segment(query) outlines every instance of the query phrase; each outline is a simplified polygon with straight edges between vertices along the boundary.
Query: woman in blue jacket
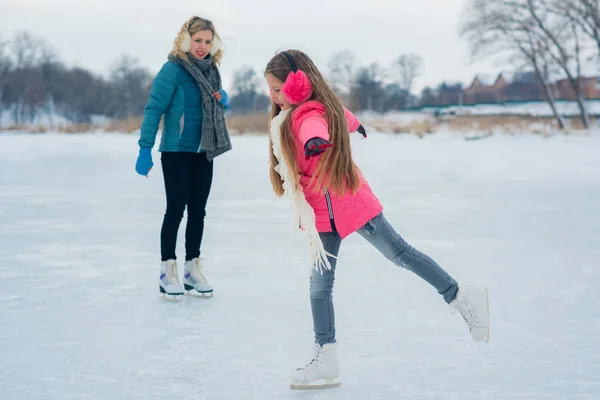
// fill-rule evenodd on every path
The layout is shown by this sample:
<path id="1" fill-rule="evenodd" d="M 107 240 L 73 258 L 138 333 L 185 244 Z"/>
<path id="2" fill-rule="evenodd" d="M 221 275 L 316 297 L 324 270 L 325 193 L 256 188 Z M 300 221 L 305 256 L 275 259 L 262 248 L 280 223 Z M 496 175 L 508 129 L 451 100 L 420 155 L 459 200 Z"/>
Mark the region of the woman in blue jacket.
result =
<path id="1" fill-rule="evenodd" d="M 229 107 L 228 95 L 222 88 L 218 67 L 222 58 L 221 41 L 211 21 L 198 17 L 192 17 L 182 27 L 166 62 L 153 82 L 148 102 L 145 107 L 139 142 L 139 154 L 136 164 L 136 172 L 146 177 L 153 165 L 151 151 L 154 145 L 161 117 L 164 115 L 162 135 L 159 148 L 166 195 L 166 208 L 161 231 L 161 270 L 159 284 L 161 294 L 180 295 L 186 290 L 195 290 L 201 293 L 212 293 L 213 289 L 208 283 L 203 273 L 203 263 L 200 257 L 200 249 L 204 228 L 205 209 L 211 186 L 213 173 L 213 158 L 232 149 L 224 114 Z M 187 205 L 187 223 L 185 235 L 186 253 L 182 288 L 178 275 L 175 250 L 178 230 Z"/>

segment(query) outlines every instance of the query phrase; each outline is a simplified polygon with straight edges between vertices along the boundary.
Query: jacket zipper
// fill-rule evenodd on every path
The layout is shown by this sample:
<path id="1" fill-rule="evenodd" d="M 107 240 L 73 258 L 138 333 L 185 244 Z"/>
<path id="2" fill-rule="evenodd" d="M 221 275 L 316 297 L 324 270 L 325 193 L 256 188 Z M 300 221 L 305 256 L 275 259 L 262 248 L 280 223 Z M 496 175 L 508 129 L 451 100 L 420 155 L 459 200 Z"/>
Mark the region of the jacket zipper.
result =
<path id="1" fill-rule="evenodd" d="M 185 120 L 185 112 L 184 110 L 180 119 L 180 131 L 179 136 L 180 134 L 180 141 L 181 139 L 184 128 Z"/>
<path id="2" fill-rule="evenodd" d="M 326 188 L 325 190 L 325 196 L 329 215 L 331 227 L 332 231 L 335 232 L 337 231 L 335 224 L 333 210 L 332 204 L 329 192 Z"/>

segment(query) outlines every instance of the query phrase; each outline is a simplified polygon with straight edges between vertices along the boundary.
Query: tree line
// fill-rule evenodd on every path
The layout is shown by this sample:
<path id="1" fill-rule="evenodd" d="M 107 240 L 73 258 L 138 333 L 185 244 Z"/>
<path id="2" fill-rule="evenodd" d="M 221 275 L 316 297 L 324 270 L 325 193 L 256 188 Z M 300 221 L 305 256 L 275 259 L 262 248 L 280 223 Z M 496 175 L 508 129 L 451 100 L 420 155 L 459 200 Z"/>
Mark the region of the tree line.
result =
<path id="1" fill-rule="evenodd" d="M 18 125 L 32 123 L 40 114 L 59 115 L 74 123 L 89 123 L 94 116 L 100 116 L 119 119 L 141 114 L 148 95 L 152 76 L 148 70 L 140 65 L 138 60 L 125 54 L 116 59 L 109 72 L 108 77 L 104 77 L 79 67 L 69 67 L 59 60 L 53 47 L 44 41 L 26 32 L 22 32 L 15 35 L 12 40 L 5 40 L 0 35 L 0 109 L 9 113 L 13 122 Z"/>
<path id="2" fill-rule="evenodd" d="M 70 67 L 60 60 L 54 47 L 50 44 L 28 32 L 18 32 L 10 40 L 0 35 L 0 111 L 7 113 L 14 124 L 21 125 L 32 124 L 40 115 L 58 115 L 74 123 L 91 123 L 96 116 L 113 119 L 123 119 L 142 115 L 155 73 L 142 66 L 137 58 L 127 55 L 121 55 L 115 59 L 106 77 L 81 67 Z M 423 98 L 411 94 L 414 82 L 422 73 L 423 61 L 420 56 L 413 54 L 400 55 L 390 67 L 386 68 L 377 63 L 362 67 L 350 51 L 342 51 L 333 55 L 327 66 L 328 70 L 327 79 L 349 108 L 380 112 L 419 106 L 423 104 L 436 105 L 439 92 L 461 90 L 462 86 L 442 84 L 437 90 L 429 89 L 423 92 Z M 242 66 L 234 71 L 230 96 L 232 113 L 246 113 L 265 112 L 271 103 L 261 75 L 251 66 Z"/>
<path id="3" fill-rule="evenodd" d="M 599 0 L 470 0 L 461 22 L 461 36 L 468 41 L 474 59 L 493 59 L 511 63 L 531 87 L 515 87 L 514 91 L 525 90 L 548 102 L 560 127 L 564 127 L 563 119 L 556 109 L 556 81 L 562 79 L 574 94 L 584 127 L 590 126 L 582 80 L 585 70 L 591 66 L 596 72 L 600 58 L 600 25 Z M 29 124 L 41 113 L 62 116 L 71 122 L 88 123 L 96 116 L 120 119 L 142 115 L 154 75 L 134 57 L 122 55 L 115 60 L 106 77 L 93 73 L 84 68 L 67 66 L 57 57 L 57 53 L 51 45 L 27 32 L 21 32 L 9 40 L 0 36 L 0 111 L 8 112 L 16 124 Z M 436 87 L 426 87 L 415 94 L 415 82 L 424 72 L 423 58 L 414 53 L 400 54 L 388 65 L 373 62 L 363 66 L 351 51 L 343 50 L 332 55 L 326 66 L 326 78 L 347 106 L 356 111 L 366 110 L 376 112 L 434 106 L 462 104 L 464 89 L 461 83 L 443 82 Z M 234 71 L 230 95 L 232 113 L 265 112 L 271 103 L 261 73 L 250 66 L 241 66 Z"/>

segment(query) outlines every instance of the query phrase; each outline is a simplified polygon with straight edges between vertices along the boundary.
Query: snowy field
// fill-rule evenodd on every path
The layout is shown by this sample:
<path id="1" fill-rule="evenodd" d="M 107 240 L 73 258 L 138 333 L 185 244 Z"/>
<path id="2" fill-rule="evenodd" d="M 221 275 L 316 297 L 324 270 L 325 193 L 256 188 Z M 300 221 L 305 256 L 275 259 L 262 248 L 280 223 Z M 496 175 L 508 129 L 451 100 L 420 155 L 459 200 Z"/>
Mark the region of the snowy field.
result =
<path id="1" fill-rule="evenodd" d="M 444 107 L 425 107 L 420 110 L 408 111 L 390 111 L 386 113 L 379 113 L 363 111 L 357 113 L 361 121 L 368 123 L 375 121 L 384 121 L 390 124 L 408 124 L 427 120 L 434 121 L 434 115 L 437 111 L 443 115 L 454 115 L 463 116 L 467 115 L 478 116 L 517 116 L 548 117 L 553 118 L 553 114 L 552 110 L 547 102 L 513 102 L 515 103 L 497 104 L 487 104 L 467 105 L 461 106 L 457 105 Z M 581 114 L 577 103 L 573 101 L 557 101 L 555 104 L 558 113 L 564 117 L 577 117 Z M 590 116 L 596 116 L 600 115 L 600 100 L 585 100 L 586 108 Z"/>
<path id="2" fill-rule="evenodd" d="M 353 136 L 353 149 L 358 163 L 384 205 L 387 217 L 408 241 L 434 258 L 460 282 L 486 284 L 490 291 L 491 333 L 489 345 L 472 341 L 465 325 L 430 287 L 409 272 L 393 266 L 356 234 L 342 244 L 334 294 L 343 387 L 327 391 L 297 392 L 288 390 L 287 372 L 306 361 L 306 351 L 312 341 L 305 244 L 290 228 L 287 201 L 275 199 L 270 190 L 266 137 L 234 137 L 234 150 L 216 160 L 214 184 L 209 202 L 203 254 L 216 295 L 211 300 L 186 296 L 179 302 L 161 300 L 158 293 L 159 233 L 165 205 L 159 155 L 154 153 L 155 167 L 147 178 L 136 175 L 137 137 L 125 135 L 0 135 L 0 399 L 79 399 L 310 400 L 315 399 L 586 400 L 600 397 L 600 136 L 495 136 L 478 142 L 441 134 L 423 138 L 371 134 L 366 140 Z M 183 224 L 177 252 L 183 257 Z"/>
<path id="3" fill-rule="evenodd" d="M 440 109 L 444 113 L 454 112 L 458 115 L 478 115 L 482 116 L 489 115 L 526 115 L 536 117 L 552 117 L 553 113 L 550 105 L 546 102 L 513 102 L 515 103 L 497 104 L 482 104 L 466 106 L 451 106 Z M 563 116 L 579 116 L 581 111 L 576 101 L 556 101 L 555 106 L 559 114 Z M 596 100 L 588 100 L 584 102 L 588 113 L 591 115 L 596 116 L 600 114 L 600 101 Z"/>

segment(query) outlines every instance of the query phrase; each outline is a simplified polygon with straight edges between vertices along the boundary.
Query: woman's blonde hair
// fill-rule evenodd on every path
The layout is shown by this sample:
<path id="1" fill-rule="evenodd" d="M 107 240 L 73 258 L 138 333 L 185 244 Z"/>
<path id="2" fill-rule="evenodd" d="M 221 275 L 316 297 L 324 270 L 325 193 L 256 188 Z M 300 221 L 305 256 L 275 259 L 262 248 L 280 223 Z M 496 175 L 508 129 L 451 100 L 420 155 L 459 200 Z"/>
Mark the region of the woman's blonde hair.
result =
<path id="1" fill-rule="evenodd" d="M 314 100 L 323 104 L 325 108 L 329 134 L 329 140 L 334 146 L 326 150 L 321 157 L 315 175 L 311 179 L 311 185 L 316 181 L 314 188 L 316 193 L 326 188 L 337 194 L 356 193 L 360 185 L 360 173 L 352 158 L 350 141 L 347 123 L 342 103 L 328 84 L 311 59 L 303 52 L 296 50 L 288 50 L 287 53 L 292 56 L 298 69 L 303 71 L 311 82 L 313 93 L 309 100 Z M 299 185 L 300 170 L 296 158 L 296 145 L 303 145 L 296 143 L 291 126 L 291 117 L 298 105 L 292 107 L 288 115 L 281 125 L 281 137 L 282 151 L 286 162 L 296 180 L 296 185 Z M 292 68 L 290 62 L 282 51 L 272 58 L 265 68 L 265 74 L 271 74 L 284 83 Z M 276 196 L 282 196 L 284 192 L 281 178 L 275 170 L 278 162 L 273 152 L 272 142 L 270 139 L 270 179 Z M 271 101 L 271 120 L 282 111 L 277 104 Z"/>
<path id="2" fill-rule="evenodd" d="M 221 38 L 216 31 L 213 23 L 209 20 L 197 16 L 193 16 L 183 24 L 174 42 L 171 52 L 172 55 L 183 59 L 186 55 L 185 52 L 180 49 L 185 40 L 188 39 L 187 35 L 192 36 L 196 33 L 203 30 L 211 31 L 213 35 L 213 46 L 215 45 L 214 39 L 217 39 L 219 43 L 219 49 L 212 57 L 216 66 L 220 65 L 223 56 L 222 43 Z"/>

